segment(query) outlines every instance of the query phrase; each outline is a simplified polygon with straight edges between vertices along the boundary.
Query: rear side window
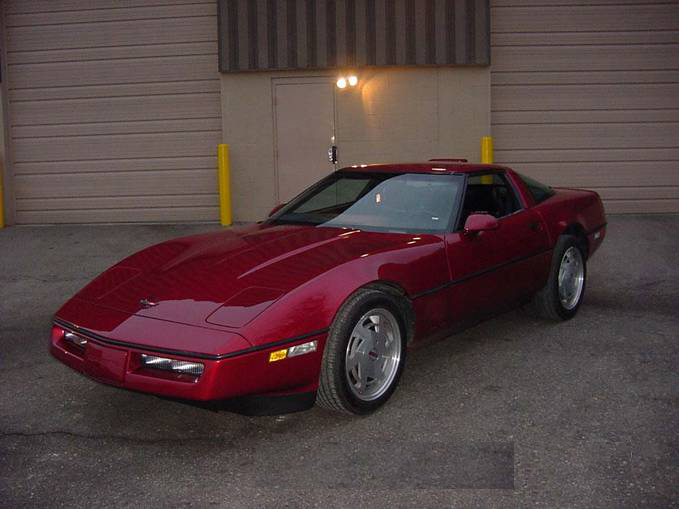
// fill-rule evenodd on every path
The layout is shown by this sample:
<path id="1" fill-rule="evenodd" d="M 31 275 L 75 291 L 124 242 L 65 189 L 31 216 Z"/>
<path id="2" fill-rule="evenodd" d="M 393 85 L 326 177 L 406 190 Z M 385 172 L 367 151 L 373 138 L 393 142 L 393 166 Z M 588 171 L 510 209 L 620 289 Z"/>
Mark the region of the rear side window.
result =
<path id="1" fill-rule="evenodd" d="M 550 187 L 522 174 L 517 173 L 528 189 L 533 198 L 535 203 L 540 203 L 545 200 L 554 195 L 555 191 Z"/>

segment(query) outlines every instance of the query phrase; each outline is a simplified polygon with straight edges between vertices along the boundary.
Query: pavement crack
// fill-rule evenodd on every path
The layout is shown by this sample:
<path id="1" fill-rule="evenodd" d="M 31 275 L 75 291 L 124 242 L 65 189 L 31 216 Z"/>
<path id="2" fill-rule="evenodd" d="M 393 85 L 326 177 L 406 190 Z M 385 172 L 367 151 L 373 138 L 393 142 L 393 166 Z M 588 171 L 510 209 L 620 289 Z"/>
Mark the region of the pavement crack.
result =
<path id="1" fill-rule="evenodd" d="M 69 277 L 54 277 L 46 276 L 42 277 L 38 276 L 20 275 L 13 276 L 0 278 L 0 281 L 7 283 L 12 283 L 26 281 L 34 281 L 42 283 L 52 283 L 71 282 L 77 280 L 87 279 L 87 276 Z"/>
<path id="2" fill-rule="evenodd" d="M 49 430 L 51 431 L 29 432 L 22 432 L 18 431 L 10 432 L 0 432 L 0 438 L 28 438 L 58 436 L 90 440 L 113 440 L 146 445 L 153 445 L 193 443 L 198 443 L 202 442 L 210 444 L 217 444 L 226 445 L 233 441 L 225 438 L 205 436 L 191 437 L 157 438 L 142 438 L 123 435 L 105 434 L 90 434 L 61 430 Z"/>

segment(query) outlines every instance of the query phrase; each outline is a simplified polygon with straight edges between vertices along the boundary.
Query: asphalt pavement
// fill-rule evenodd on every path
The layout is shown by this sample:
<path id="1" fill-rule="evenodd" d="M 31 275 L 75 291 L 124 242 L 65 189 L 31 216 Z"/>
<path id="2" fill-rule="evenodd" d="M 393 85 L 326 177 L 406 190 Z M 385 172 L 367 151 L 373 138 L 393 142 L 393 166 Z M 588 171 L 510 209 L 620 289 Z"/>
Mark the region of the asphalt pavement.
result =
<path id="1" fill-rule="evenodd" d="M 387 405 L 373 415 L 358 418 L 335 414 L 319 408 L 279 417 L 251 417 L 207 410 L 102 385 L 85 378 L 50 357 L 47 348 L 51 317 L 60 305 L 91 278 L 122 257 L 148 245 L 176 236 L 219 229 L 216 225 L 74 226 L 12 227 L 0 231 L 0 507 L 483 507 L 679 507 L 679 216 L 611 216 L 605 245 L 590 261 L 585 300 L 576 318 L 566 323 L 549 323 L 514 310 L 435 344 L 410 352 L 399 388 Z"/>

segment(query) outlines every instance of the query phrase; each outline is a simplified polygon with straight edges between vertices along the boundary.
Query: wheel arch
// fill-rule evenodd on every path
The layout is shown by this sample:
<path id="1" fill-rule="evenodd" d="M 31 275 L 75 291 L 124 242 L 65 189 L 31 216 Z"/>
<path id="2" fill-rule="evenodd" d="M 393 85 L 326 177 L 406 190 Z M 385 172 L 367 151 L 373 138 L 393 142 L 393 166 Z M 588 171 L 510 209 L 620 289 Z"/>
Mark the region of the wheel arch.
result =
<path id="1" fill-rule="evenodd" d="M 579 223 L 576 222 L 568 224 L 565 229 L 560 233 L 563 235 L 571 235 L 575 237 L 578 244 L 583 251 L 585 259 L 587 259 L 589 255 L 589 244 L 585 228 Z"/>
<path id="2" fill-rule="evenodd" d="M 402 317 L 406 331 L 406 344 L 410 345 L 414 339 L 415 331 L 415 311 L 412 302 L 404 288 L 394 281 L 382 280 L 375 280 L 364 285 L 356 289 L 345 301 L 350 299 L 356 292 L 362 289 L 372 289 L 384 292 L 396 297 L 399 304 Z"/>

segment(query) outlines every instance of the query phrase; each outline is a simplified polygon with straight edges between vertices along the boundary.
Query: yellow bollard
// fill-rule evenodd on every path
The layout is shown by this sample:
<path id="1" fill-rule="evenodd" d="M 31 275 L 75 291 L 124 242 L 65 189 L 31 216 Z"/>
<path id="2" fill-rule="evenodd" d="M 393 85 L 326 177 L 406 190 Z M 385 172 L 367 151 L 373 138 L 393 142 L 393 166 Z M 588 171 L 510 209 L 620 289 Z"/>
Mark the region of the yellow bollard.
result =
<path id="1" fill-rule="evenodd" d="M 220 221 L 222 226 L 228 226 L 232 224 L 232 207 L 231 200 L 230 177 L 229 145 L 226 144 L 218 144 L 218 165 L 219 187 L 220 213 Z"/>
<path id="2" fill-rule="evenodd" d="M 493 141 L 492 137 L 488 136 L 484 136 L 481 140 L 481 162 L 484 164 L 493 164 Z"/>
<path id="3" fill-rule="evenodd" d="M 492 137 L 488 136 L 484 136 L 481 140 L 481 162 L 484 164 L 493 164 L 493 142 Z M 481 177 L 481 184 L 493 184 L 493 175 L 485 175 Z"/>

